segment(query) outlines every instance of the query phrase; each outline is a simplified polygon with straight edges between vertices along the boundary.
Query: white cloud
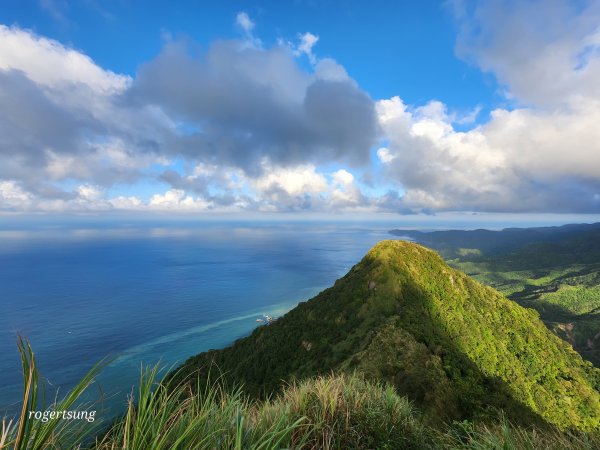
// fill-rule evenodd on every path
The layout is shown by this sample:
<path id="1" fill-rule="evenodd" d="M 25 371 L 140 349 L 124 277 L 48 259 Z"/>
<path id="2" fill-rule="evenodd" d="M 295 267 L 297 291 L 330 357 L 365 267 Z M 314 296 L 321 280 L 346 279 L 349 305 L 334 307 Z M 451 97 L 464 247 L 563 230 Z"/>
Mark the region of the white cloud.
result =
<path id="1" fill-rule="evenodd" d="M 534 0 L 523 2 L 509 2 L 487 1 L 478 2 L 472 10 L 457 7 L 459 28 L 457 51 L 460 56 L 475 63 L 484 71 L 493 73 L 505 87 L 509 96 L 519 103 L 550 107 L 564 106 L 591 98 L 600 99 L 600 28 L 600 3 L 596 1 L 573 2 L 566 0 Z"/>
<path id="2" fill-rule="evenodd" d="M 154 194 L 151 198 L 149 204 L 152 206 L 173 205 L 180 204 L 181 200 L 185 198 L 185 191 L 177 189 L 172 189 L 162 194 Z"/>
<path id="3" fill-rule="evenodd" d="M 87 201 L 96 201 L 102 198 L 104 194 L 102 189 L 97 186 L 87 185 L 81 185 L 77 188 L 77 192 L 80 198 Z"/>
<path id="4" fill-rule="evenodd" d="M 332 176 L 334 183 L 339 185 L 346 186 L 352 184 L 354 180 L 354 176 L 351 173 L 344 169 L 340 169 L 338 170 L 332 174 Z"/>
<path id="5" fill-rule="evenodd" d="M 356 182 L 354 175 L 345 169 L 339 169 L 331 174 L 332 182 L 331 190 L 329 198 L 329 208 L 336 210 L 345 210 L 349 209 L 354 210 L 367 210 L 372 209 L 371 205 L 372 201 L 364 196 Z"/>
<path id="6" fill-rule="evenodd" d="M 305 54 L 308 58 L 311 63 L 314 64 L 316 63 L 316 57 L 313 53 L 312 50 L 319 40 L 319 36 L 313 34 L 309 32 L 305 32 L 299 36 L 299 43 L 297 47 L 297 52 L 300 54 Z"/>
<path id="7" fill-rule="evenodd" d="M 90 177 L 92 173 L 92 167 L 86 164 L 82 159 L 78 158 L 74 155 L 64 155 L 49 149 L 46 149 L 45 154 L 47 162 L 46 173 L 50 180 L 62 180 L 70 177 L 74 174 L 78 174 L 78 177 L 85 179 Z"/>
<path id="8" fill-rule="evenodd" d="M 481 116 L 481 106 L 459 113 L 434 100 L 410 107 L 398 97 L 374 102 L 348 74 L 343 66 L 329 58 L 317 59 L 313 51 L 320 37 L 309 32 L 299 35 L 297 44 L 264 49 L 253 35 L 255 24 L 245 11 L 236 15 L 236 23 L 244 33 L 242 40 L 216 41 L 198 56 L 181 42 L 169 40 L 158 57 L 141 67 L 135 79 L 103 69 L 82 52 L 18 27 L 0 27 L 0 211 L 95 211 L 118 210 L 189 212 L 235 210 L 276 211 L 386 210 L 409 211 L 464 210 L 507 211 L 600 211 L 600 30 L 600 5 L 584 2 L 578 10 L 563 0 L 543 2 L 481 2 L 459 15 L 460 37 L 456 48 L 460 55 L 498 78 L 512 106 L 494 110 L 484 124 L 472 125 Z M 139 180 L 167 182 L 169 189 L 146 196 L 110 194 L 118 184 L 133 185 Z M 369 168 L 370 151 L 379 136 L 383 146 L 375 151 L 380 163 Z M 294 56 L 306 55 L 312 66 L 307 72 Z M 379 199 L 364 193 L 381 191 L 381 185 L 391 190 Z M 457 131 L 456 124 L 473 126 L 470 130 Z"/>
<path id="9" fill-rule="evenodd" d="M 403 186 L 406 192 L 402 202 L 405 207 L 417 209 L 512 211 L 550 210 L 573 211 L 589 209 L 594 194 L 600 185 L 600 129 L 593 123 L 600 123 L 600 108 L 591 108 L 587 105 L 575 110 L 561 112 L 520 109 L 511 111 L 500 109 L 493 112 L 489 122 L 466 132 L 456 132 L 440 105 L 430 105 L 410 111 L 399 97 L 377 102 L 381 125 L 389 141 L 389 148 L 379 150 L 378 155 L 384 166 L 388 180 Z M 574 191 L 579 197 L 572 198 Z"/>
<path id="10" fill-rule="evenodd" d="M 355 165 L 368 161 L 370 146 L 375 140 L 377 131 L 373 100 L 352 80 L 343 76 L 345 71 L 331 60 L 313 72 L 304 71 L 287 48 L 276 47 L 267 49 L 249 47 L 237 41 L 217 41 L 197 58 L 192 56 L 184 42 L 167 45 L 157 58 L 141 67 L 132 88 L 132 95 L 145 105 L 160 105 L 183 122 L 195 126 L 194 131 L 168 148 L 200 161 L 215 162 L 230 166 L 236 165 L 248 173 L 260 171 L 260 162 L 266 157 L 275 165 L 292 166 L 304 163 L 320 164 L 333 161 Z"/>
<path id="11" fill-rule="evenodd" d="M 328 187 L 327 182 L 324 176 L 316 172 L 316 168 L 311 165 L 303 165 L 289 168 L 271 167 L 266 165 L 264 175 L 249 181 L 258 193 L 260 197 L 265 197 L 271 200 L 287 202 L 295 197 L 299 197 L 303 198 L 308 194 L 317 194 L 326 191 Z"/>
<path id="12" fill-rule="evenodd" d="M 395 156 L 391 154 L 390 150 L 386 147 L 382 147 L 377 150 L 377 155 L 379 159 L 382 163 L 389 163 L 393 160 Z"/>
<path id="13" fill-rule="evenodd" d="M 187 195 L 185 191 L 178 189 L 172 189 L 162 194 L 156 194 L 152 196 L 148 204 L 149 209 L 164 211 L 167 210 L 192 211 L 202 211 L 206 210 L 210 207 L 210 203 L 198 198 Z"/>
<path id="14" fill-rule="evenodd" d="M 236 15 L 236 23 L 239 28 L 244 32 L 244 40 L 241 47 L 248 49 L 258 49 L 262 48 L 262 41 L 253 34 L 253 31 L 255 27 L 255 22 L 251 20 L 251 19 L 247 13 L 242 11 Z"/>
<path id="15" fill-rule="evenodd" d="M 66 15 L 66 10 L 68 9 L 68 5 L 67 0 L 39 0 L 39 4 L 41 8 L 47 12 L 55 21 L 63 25 L 68 23 Z"/>
<path id="16" fill-rule="evenodd" d="M 343 211 L 373 211 L 375 207 L 373 202 L 362 193 L 353 174 L 344 168 L 330 173 L 319 173 L 314 165 L 305 165 L 290 167 L 275 167 L 265 162 L 264 172 L 259 177 L 249 177 L 238 169 L 203 164 L 195 167 L 191 175 L 169 180 L 182 187 L 155 193 L 146 201 L 137 196 L 108 196 L 107 191 L 100 186 L 81 184 L 63 198 L 39 198 L 28 192 L 15 182 L 0 182 L 0 212 L 13 211 L 77 212 L 110 211 L 132 211 L 171 212 L 175 213 L 263 211 L 318 211 L 322 212 Z"/>
<path id="17" fill-rule="evenodd" d="M 101 68 L 84 53 L 20 27 L 0 27 L 0 180 L 12 181 L 29 200 L 22 209 L 52 211 L 164 208 L 171 209 L 233 208 L 280 209 L 322 207 L 320 196 L 329 190 L 327 176 L 316 171 L 317 165 L 334 161 L 354 167 L 368 161 L 370 144 L 377 138 L 374 104 L 339 64 L 330 59 L 321 60 L 312 71 L 304 71 L 287 48 L 263 49 L 252 35 L 255 24 L 246 13 L 239 13 L 235 20 L 246 34 L 245 40 L 217 41 L 196 58 L 182 42 L 168 41 L 159 57 L 141 68 L 135 80 Z M 137 195 L 106 197 L 112 187 L 154 180 L 168 183 L 172 190 L 155 194 L 147 202 Z M 301 50 L 310 56 L 317 37 L 307 32 L 301 39 Z M 184 169 L 173 170 L 176 160 Z"/>
<path id="18" fill-rule="evenodd" d="M 139 197 L 133 196 L 127 196 L 129 197 L 121 196 L 117 197 L 109 200 L 109 202 L 115 209 L 128 210 L 136 210 L 140 209 L 144 206 L 142 201 Z"/>
<path id="19" fill-rule="evenodd" d="M 87 56 L 56 41 L 39 36 L 28 30 L 0 25 L 0 158 L 0 180 L 17 178 L 25 190 L 40 201 L 30 203 L 41 207 L 53 199 L 52 208 L 59 207 L 66 198 L 77 194 L 65 192 L 53 184 L 66 180 L 74 180 L 88 184 L 109 186 L 116 182 L 132 182 L 139 178 L 141 170 L 152 165 L 167 162 L 167 158 L 159 153 L 158 142 L 163 141 L 173 128 L 173 123 L 160 108 L 150 106 L 132 107 L 123 97 L 131 87 L 131 78 L 102 69 Z"/>
<path id="20" fill-rule="evenodd" d="M 239 12 L 236 16 L 236 22 L 238 26 L 240 26 L 243 31 L 249 34 L 252 32 L 256 24 L 252 21 L 247 13 L 242 11 L 243 12 Z"/>
<path id="21" fill-rule="evenodd" d="M 15 209 L 20 210 L 28 208 L 32 200 L 32 196 L 21 188 L 15 181 L 0 181 L 0 210 L 8 210 Z"/>
<path id="22" fill-rule="evenodd" d="M 465 125 L 469 125 L 475 123 L 478 116 L 483 109 L 481 105 L 477 105 L 476 107 L 467 112 L 462 114 L 456 113 L 452 114 L 452 122 L 456 124 Z"/>
<path id="23" fill-rule="evenodd" d="M 377 102 L 379 122 L 390 145 L 377 151 L 388 182 L 401 186 L 406 194 L 397 203 L 398 209 L 430 210 L 535 211 L 590 212 L 600 210 L 594 198 L 600 187 L 600 127 L 594 124 L 600 123 L 600 55 L 599 36 L 600 4 L 586 1 L 579 8 L 563 0 L 537 1 L 505 2 L 485 1 L 474 4 L 455 3 L 460 32 L 457 48 L 459 54 L 497 77 L 511 102 L 518 106 L 513 109 L 499 108 L 491 113 L 488 121 L 463 132 L 457 131 L 452 124 L 468 124 L 480 113 L 479 107 L 464 115 L 449 113 L 444 103 L 432 101 L 420 107 L 408 107 L 397 97 Z"/>
<path id="24" fill-rule="evenodd" d="M 57 41 L 45 38 L 19 28 L 0 25 L 0 70 L 7 70 L 14 69 L 24 72 L 29 79 L 40 85 L 51 87 L 67 87 L 73 84 L 81 84 L 97 92 L 105 94 L 111 94 L 123 91 L 131 82 L 131 77 L 116 74 L 98 67 L 90 58 L 82 53 L 64 46 Z"/>

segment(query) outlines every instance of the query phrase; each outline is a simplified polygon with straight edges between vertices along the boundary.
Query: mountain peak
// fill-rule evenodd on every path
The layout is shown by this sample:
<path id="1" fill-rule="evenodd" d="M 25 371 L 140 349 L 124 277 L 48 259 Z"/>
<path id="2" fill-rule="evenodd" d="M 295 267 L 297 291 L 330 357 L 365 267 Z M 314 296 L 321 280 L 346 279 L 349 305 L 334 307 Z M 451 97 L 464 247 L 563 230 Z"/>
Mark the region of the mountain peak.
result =
<path id="1" fill-rule="evenodd" d="M 238 340 L 232 347 L 199 355 L 186 363 L 184 372 L 198 371 L 202 379 L 214 362 L 232 383 L 243 383 L 247 392 L 258 396 L 271 394 L 279 389 L 282 380 L 308 377 L 333 371 L 359 372 L 370 378 L 389 381 L 401 393 L 408 396 L 434 420 L 453 418 L 459 419 L 481 414 L 490 407 L 509 410 L 513 420 L 550 422 L 561 427 L 596 429 L 600 428 L 600 396 L 596 388 L 600 379 L 599 371 L 586 362 L 568 345 L 547 330 L 535 311 L 522 308 L 493 289 L 483 286 L 463 273 L 451 268 L 433 251 L 414 243 L 388 239 L 377 244 L 344 277 L 312 299 L 299 305 L 273 324 L 256 329 L 249 337 Z"/>
<path id="2" fill-rule="evenodd" d="M 374 259 L 379 260 L 382 262 L 389 262 L 397 259 L 401 259 L 415 260 L 433 258 L 437 259 L 440 263 L 444 264 L 444 261 L 435 252 L 428 248 L 412 242 L 401 240 L 395 240 L 391 239 L 381 241 L 372 247 L 367 253 L 363 259 Z"/>

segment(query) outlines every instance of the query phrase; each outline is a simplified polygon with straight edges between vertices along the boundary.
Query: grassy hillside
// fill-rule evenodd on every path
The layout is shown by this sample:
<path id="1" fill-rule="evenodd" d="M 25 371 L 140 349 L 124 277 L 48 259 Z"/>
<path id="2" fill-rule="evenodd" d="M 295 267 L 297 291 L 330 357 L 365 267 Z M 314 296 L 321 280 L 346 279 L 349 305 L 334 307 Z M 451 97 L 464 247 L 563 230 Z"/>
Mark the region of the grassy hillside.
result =
<path id="1" fill-rule="evenodd" d="M 32 349 L 23 341 L 19 342 L 25 383 L 22 414 L 15 420 L 4 420 L 0 432 L 0 449 L 83 448 L 136 450 L 186 448 L 211 449 L 440 449 L 575 450 L 600 448 L 600 371 L 582 359 L 571 347 L 548 330 L 532 309 L 525 309 L 445 263 L 436 253 L 419 245 L 401 241 L 384 241 L 373 248 L 348 274 L 314 298 L 302 304 L 272 324 L 260 327 L 227 349 L 204 353 L 190 359 L 180 370 L 165 380 L 157 380 L 158 368 L 143 370 L 138 390 L 128 397 L 124 416 L 110 424 L 88 424 L 80 421 L 34 420 L 27 411 L 59 411 L 77 408 L 94 409 L 93 405 L 79 406 L 78 395 L 91 387 L 102 364 L 93 368 L 71 392 L 48 406 L 41 394 L 45 380 L 38 374 Z"/>
<path id="2" fill-rule="evenodd" d="M 500 291 L 523 306 L 534 308 L 549 328 L 572 345 L 586 359 L 600 367 L 600 228 L 598 224 L 532 229 L 513 229 L 505 231 L 476 230 L 472 231 L 443 231 L 431 233 L 405 232 L 409 235 L 434 248 L 442 254 L 450 265 L 464 271 L 479 281 Z"/>
<path id="3" fill-rule="evenodd" d="M 239 390 L 224 390 L 219 380 L 191 393 L 187 384 L 167 387 L 167 381 L 157 379 L 157 368 L 143 370 L 138 389 L 128 398 L 125 416 L 109 425 L 99 423 L 95 427 L 86 422 L 52 419 L 45 421 L 32 419 L 27 410 L 57 411 L 76 404 L 80 394 L 93 383 L 98 368 L 94 368 L 64 399 L 46 406 L 39 396 L 42 377 L 38 374 L 33 353 L 28 345 L 21 340 L 24 382 L 23 411 L 17 420 L 3 420 L 0 432 L 0 449 L 15 450 L 35 450 L 88 448 L 98 450 L 154 450 L 193 449 L 271 450 L 289 448 L 300 450 L 401 449 L 428 450 L 453 449 L 494 450 L 498 449 L 515 450 L 592 450 L 600 447 L 600 439 L 597 435 L 574 431 L 562 431 L 550 426 L 540 429 L 518 427 L 502 417 L 493 425 L 464 421 L 432 427 L 406 398 L 399 396 L 394 388 L 385 383 L 368 381 L 356 374 L 318 377 L 287 385 L 278 397 L 258 402 L 249 401 Z"/>
<path id="4" fill-rule="evenodd" d="M 190 397 L 186 392 L 184 403 L 177 400 L 180 396 L 163 389 L 141 391 L 137 409 L 131 401 L 125 420 L 117 423 L 95 446 L 95 450 L 112 450 L 116 448 L 127 450 L 170 450 L 174 448 L 272 450 L 285 448 L 311 450 L 348 450 L 353 449 L 404 450 L 457 450 L 461 449 L 488 450 L 504 449 L 509 450 L 593 450 L 600 445 L 599 436 L 573 431 L 564 432 L 552 427 L 541 429 L 518 427 L 502 416 L 493 425 L 464 421 L 432 427 L 405 397 L 399 396 L 392 386 L 379 382 L 370 382 L 355 374 L 317 377 L 284 386 L 280 394 L 275 398 L 253 403 L 244 398 L 240 390 L 226 391 L 217 383 Z M 151 377 L 145 379 L 145 386 L 153 385 Z"/>
<path id="5" fill-rule="evenodd" d="M 229 386 L 244 384 L 244 391 L 259 398 L 280 391 L 281 380 L 302 379 L 331 372 L 359 372 L 370 378 L 391 383 L 399 393 L 410 397 L 432 423 L 453 419 L 484 417 L 490 408 L 502 408 L 515 421 L 527 423 L 546 421 L 563 428 L 573 427 L 585 430 L 598 429 L 600 422 L 599 372 L 586 362 L 568 345 L 547 330 L 535 311 L 525 309 L 449 266 L 435 252 L 418 245 L 401 241 L 384 241 L 377 245 L 335 285 L 297 307 L 273 324 L 259 328 L 227 349 L 206 352 L 188 360 L 179 375 L 197 377 L 202 386 L 216 366 L 223 374 L 223 379 Z"/>

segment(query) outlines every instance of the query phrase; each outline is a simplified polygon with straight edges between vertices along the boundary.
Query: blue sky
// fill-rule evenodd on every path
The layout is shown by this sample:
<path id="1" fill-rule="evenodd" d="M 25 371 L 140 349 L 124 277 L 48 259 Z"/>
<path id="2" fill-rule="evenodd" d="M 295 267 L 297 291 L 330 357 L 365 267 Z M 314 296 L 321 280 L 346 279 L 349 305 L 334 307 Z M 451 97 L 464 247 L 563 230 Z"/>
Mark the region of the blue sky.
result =
<path id="1" fill-rule="evenodd" d="M 89 1 L 71 2 L 61 1 L 9 0 L 0 12 L 0 22 L 10 25 L 14 24 L 82 50 L 103 68 L 134 76 L 139 66 L 160 53 L 166 32 L 176 38 L 189 38 L 205 46 L 214 40 L 239 38 L 241 33 L 234 19 L 239 11 L 244 11 L 256 22 L 255 33 L 267 45 L 275 45 L 278 39 L 295 40 L 299 33 L 310 32 L 320 36 L 318 47 L 314 50 L 322 57 L 332 57 L 341 64 L 373 98 L 386 98 L 399 94 L 409 104 L 425 103 L 433 98 L 459 109 L 470 109 L 474 105 L 492 105 L 506 101 L 498 96 L 494 77 L 485 75 L 476 67 L 455 56 L 456 27 L 449 3 L 429 0 L 414 2 L 380 1 L 373 4 L 360 1 L 326 1 L 254 2 L 244 1 L 198 2 Z"/>
<path id="2" fill-rule="evenodd" d="M 0 11 L 0 153 L 0 214 L 47 213 L 172 212 L 192 214 L 233 213 L 241 215 L 279 212 L 299 214 L 427 214 L 459 211 L 501 213 L 600 213 L 600 136 L 595 125 L 600 118 L 600 7 L 593 1 L 424 1 L 420 2 L 304 1 L 143 2 L 133 1 L 7 0 Z"/>

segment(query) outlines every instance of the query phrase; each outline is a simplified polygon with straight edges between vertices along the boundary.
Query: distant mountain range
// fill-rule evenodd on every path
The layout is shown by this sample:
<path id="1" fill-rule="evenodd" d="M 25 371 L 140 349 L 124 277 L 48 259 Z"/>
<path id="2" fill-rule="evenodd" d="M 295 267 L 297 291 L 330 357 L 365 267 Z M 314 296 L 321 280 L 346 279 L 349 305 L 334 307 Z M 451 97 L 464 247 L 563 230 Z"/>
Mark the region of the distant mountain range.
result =
<path id="1" fill-rule="evenodd" d="M 600 232 L 600 223 L 592 224 L 571 224 L 560 226 L 524 228 L 507 228 L 497 231 L 484 229 L 435 231 L 427 232 L 415 230 L 390 230 L 391 235 L 407 237 L 438 251 L 445 257 L 453 256 L 452 252 L 462 248 L 477 249 L 489 256 L 509 252 L 530 244 L 559 242 L 583 236 L 587 233 L 595 233 Z"/>

